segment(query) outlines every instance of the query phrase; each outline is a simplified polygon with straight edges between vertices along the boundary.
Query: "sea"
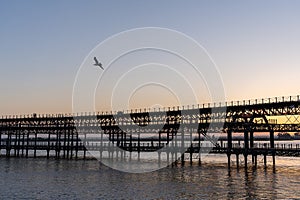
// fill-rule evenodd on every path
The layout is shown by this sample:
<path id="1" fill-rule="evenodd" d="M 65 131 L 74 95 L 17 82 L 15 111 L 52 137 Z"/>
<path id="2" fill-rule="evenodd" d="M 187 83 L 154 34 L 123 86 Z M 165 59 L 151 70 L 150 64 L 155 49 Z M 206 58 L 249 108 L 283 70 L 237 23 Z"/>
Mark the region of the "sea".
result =
<path id="1" fill-rule="evenodd" d="M 10 158 L 0 157 L 0 199 L 125 199 L 216 199 L 300 199 L 300 158 L 296 157 L 276 157 L 276 167 L 274 168 L 269 160 L 265 169 L 262 158 L 258 157 L 258 165 L 256 169 L 250 162 L 248 168 L 244 168 L 241 161 L 241 165 L 238 169 L 234 164 L 234 159 L 231 170 L 228 169 L 226 156 L 218 155 L 211 155 L 203 158 L 200 167 L 196 160 L 191 166 L 187 161 L 183 167 L 181 164 L 172 165 L 155 171 L 144 173 L 128 173 L 115 170 L 103 165 L 100 161 L 91 159 L 85 160 L 81 159 L 75 160 L 59 159 L 41 157 L 37 158 Z"/>

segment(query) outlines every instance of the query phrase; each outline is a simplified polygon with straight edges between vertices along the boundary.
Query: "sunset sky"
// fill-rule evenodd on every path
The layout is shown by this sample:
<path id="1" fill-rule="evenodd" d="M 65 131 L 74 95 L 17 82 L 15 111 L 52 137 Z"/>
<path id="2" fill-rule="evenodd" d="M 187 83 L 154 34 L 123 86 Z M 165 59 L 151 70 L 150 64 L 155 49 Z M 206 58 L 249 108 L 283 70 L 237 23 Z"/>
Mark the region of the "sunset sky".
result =
<path id="1" fill-rule="evenodd" d="M 19 1 L 15 0 L 9 1 L 1 0 L 0 5 L 0 89 L 1 95 L 0 114 L 55 113 L 65 113 L 72 112 L 72 92 L 76 75 L 81 65 L 92 50 L 101 42 L 111 36 L 130 29 L 145 27 L 159 27 L 171 29 L 184 33 L 195 40 L 204 47 L 218 68 L 223 81 L 227 101 L 300 94 L 299 86 L 300 64 L 300 1 L 278 1 L 274 0 L 258 1 L 173 1 L 78 1 L 74 0 L 54 1 L 39 1 L 35 0 Z M 155 104 L 155 97 L 137 92 L 133 96 L 145 98 L 145 107 Z M 176 102 L 176 98 L 171 100 L 171 95 L 162 98 L 170 98 L 169 105 L 166 101 L 156 103 L 169 106 Z M 107 70 L 108 77 L 113 77 L 118 69 Z M 141 102 L 129 102 L 132 108 L 142 106 Z M 97 109 L 108 110 L 106 106 L 98 105 Z"/>

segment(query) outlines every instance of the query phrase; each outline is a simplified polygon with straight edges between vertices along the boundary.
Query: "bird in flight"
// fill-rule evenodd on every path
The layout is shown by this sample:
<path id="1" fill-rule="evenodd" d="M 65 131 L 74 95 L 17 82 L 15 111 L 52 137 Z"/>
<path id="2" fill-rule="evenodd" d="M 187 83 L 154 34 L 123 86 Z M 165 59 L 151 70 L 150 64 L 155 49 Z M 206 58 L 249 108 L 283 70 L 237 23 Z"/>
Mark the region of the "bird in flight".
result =
<path id="1" fill-rule="evenodd" d="M 101 63 L 98 61 L 96 57 L 94 57 L 95 64 L 94 65 L 94 66 L 98 66 L 103 70 L 105 69 L 103 68 Z"/>

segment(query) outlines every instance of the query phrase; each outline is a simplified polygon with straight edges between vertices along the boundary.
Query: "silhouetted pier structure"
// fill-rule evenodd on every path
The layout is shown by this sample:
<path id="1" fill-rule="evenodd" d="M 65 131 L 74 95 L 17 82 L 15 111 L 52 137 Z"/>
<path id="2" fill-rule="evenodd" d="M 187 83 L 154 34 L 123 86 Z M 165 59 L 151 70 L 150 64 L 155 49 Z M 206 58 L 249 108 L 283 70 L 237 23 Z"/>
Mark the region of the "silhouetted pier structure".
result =
<path id="1" fill-rule="evenodd" d="M 117 156 L 121 159 L 135 152 L 158 152 L 158 156 L 164 153 L 173 158 L 184 160 L 184 152 L 189 154 L 191 163 L 194 153 L 201 164 L 201 154 L 208 152 L 226 154 L 228 158 L 228 168 L 231 164 L 231 157 L 235 155 L 237 167 L 239 163 L 239 156 L 243 156 L 245 168 L 248 164 L 248 156 L 252 156 L 252 163 L 257 166 L 257 155 L 263 155 L 265 166 L 267 161 L 267 156 L 271 156 L 275 167 L 275 155 L 300 156 L 300 148 L 299 144 L 282 146 L 275 144 L 274 134 L 280 132 L 300 132 L 300 97 L 296 96 L 249 100 L 181 107 L 171 107 L 159 110 L 149 110 L 145 109 L 126 111 L 114 113 L 94 113 L 43 115 L 37 114 L 18 116 L 5 116 L 0 119 L 0 144 L 1 156 L 11 156 L 34 157 L 42 155 L 48 158 L 53 155 L 57 158 L 76 158 L 81 157 L 86 158 L 87 151 L 97 151 L 101 155 L 106 152 L 108 156 Z M 255 135 L 262 132 L 268 134 L 268 140 L 263 144 L 257 143 L 258 139 Z M 237 143 L 232 139 L 235 133 L 243 133 L 243 142 Z M 214 135 L 218 135 L 226 139 L 219 140 Z"/>

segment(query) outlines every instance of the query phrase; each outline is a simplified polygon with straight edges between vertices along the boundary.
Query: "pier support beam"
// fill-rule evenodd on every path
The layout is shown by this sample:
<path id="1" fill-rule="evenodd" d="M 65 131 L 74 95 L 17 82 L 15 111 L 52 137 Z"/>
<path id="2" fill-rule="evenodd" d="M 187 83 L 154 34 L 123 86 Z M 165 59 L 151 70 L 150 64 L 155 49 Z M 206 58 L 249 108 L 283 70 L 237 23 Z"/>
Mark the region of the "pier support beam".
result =
<path id="1" fill-rule="evenodd" d="M 26 144 L 26 156 L 25 154 L 26 158 L 28 158 L 29 146 L 29 139 L 30 135 L 29 137 L 29 131 L 27 131 L 27 135 Z"/>
<path id="2" fill-rule="evenodd" d="M 182 153 L 181 158 L 181 165 L 184 166 L 184 153 Z"/>
<path id="3" fill-rule="evenodd" d="M 17 138 L 18 136 L 17 141 L 17 157 L 21 156 L 20 155 L 21 143 L 21 130 L 18 130 L 18 133 Z M 21 127 L 21 123 L 20 122 L 19 127 Z"/>
<path id="4" fill-rule="evenodd" d="M 254 147 L 254 133 L 251 129 L 250 134 L 250 149 L 253 149 Z M 252 165 L 253 165 L 255 161 L 254 154 L 252 154 L 251 158 L 252 156 Z"/>
<path id="5" fill-rule="evenodd" d="M 83 146 L 84 156 L 83 154 L 84 158 L 85 160 L 86 158 L 86 153 L 87 149 L 86 145 L 87 147 L 86 138 L 86 133 L 84 133 L 84 137 Z M 103 132 L 101 132 L 101 148 L 103 148 Z"/>
<path id="6" fill-rule="evenodd" d="M 247 161 L 248 154 L 246 152 L 244 155 L 244 159 L 245 169 L 247 169 L 248 168 Z"/>
<path id="7" fill-rule="evenodd" d="M 230 169 L 230 165 L 231 159 L 230 160 L 232 148 L 232 132 L 233 131 L 229 130 L 227 132 L 227 151 L 228 165 L 228 169 Z"/>
<path id="8" fill-rule="evenodd" d="M 35 134 L 34 145 L 34 158 L 36 158 L 37 144 L 37 133 L 35 130 Z"/>
<path id="9" fill-rule="evenodd" d="M 25 143 L 25 131 L 22 131 L 22 157 L 24 157 L 24 153 Z M 1 148 L 0 147 L 0 149 L 1 149 Z"/>
<path id="10" fill-rule="evenodd" d="M 248 129 L 247 131 L 247 128 L 244 132 L 244 158 L 245 168 L 246 170 L 248 166 L 247 165 L 247 161 L 249 146 Z"/>
<path id="11" fill-rule="evenodd" d="M 270 132 L 270 145 L 271 149 L 274 149 L 274 132 L 272 129 Z"/>
<path id="12" fill-rule="evenodd" d="M 51 137 L 50 139 L 51 134 L 49 131 L 48 135 L 48 139 L 47 152 L 47 159 L 49 159 L 50 147 L 50 141 Z"/>
<path id="13" fill-rule="evenodd" d="M 201 163 L 201 144 L 200 131 L 198 134 L 198 164 L 200 167 Z"/>
<path id="14" fill-rule="evenodd" d="M 71 131 L 67 130 L 67 145 L 66 149 L 67 147 L 67 152 L 66 156 L 67 160 L 69 158 L 70 144 L 70 132 Z"/>
<path id="15" fill-rule="evenodd" d="M 184 158 L 185 154 L 184 156 L 185 152 L 184 154 L 185 150 L 184 146 L 185 148 L 184 137 L 184 127 L 181 133 L 181 153 L 182 151 L 181 160 L 181 164 L 183 167 L 185 163 L 184 162 L 185 156 Z"/>
<path id="16" fill-rule="evenodd" d="M 6 144 L 6 157 L 10 157 L 11 145 L 11 133 L 8 132 L 7 134 L 8 134 L 7 138 L 8 137 Z"/>
<path id="17" fill-rule="evenodd" d="M 66 127 L 64 127 L 63 134 L 64 134 L 63 138 L 64 136 L 63 143 L 63 157 L 65 160 L 66 156 L 66 137 L 67 139 L 66 134 Z"/>
<path id="18" fill-rule="evenodd" d="M 75 154 L 75 158 L 78 159 L 78 155 L 79 145 L 79 134 L 75 129 L 76 137 L 76 145 Z"/>
<path id="19" fill-rule="evenodd" d="M 17 154 L 17 148 L 18 138 L 18 134 L 19 130 L 17 130 L 15 134 L 14 143 L 14 155 L 16 158 Z"/>
<path id="20" fill-rule="evenodd" d="M 192 165 L 192 158 L 194 150 L 193 145 L 194 144 L 191 144 L 190 151 L 190 165 Z"/>
<path id="21" fill-rule="evenodd" d="M 270 133 L 270 145 L 272 153 L 273 168 L 275 168 L 275 151 L 274 136 L 274 130 L 271 130 Z"/>
<path id="22" fill-rule="evenodd" d="M 190 135 L 190 164 L 192 167 L 192 161 L 194 150 L 193 144 L 192 141 L 193 143 L 192 131 L 193 130 L 189 129 Z"/>
<path id="23" fill-rule="evenodd" d="M 227 153 L 228 165 L 228 169 L 232 168 L 231 167 L 231 157 L 230 159 L 231 155 L 230 153 Z"/>

